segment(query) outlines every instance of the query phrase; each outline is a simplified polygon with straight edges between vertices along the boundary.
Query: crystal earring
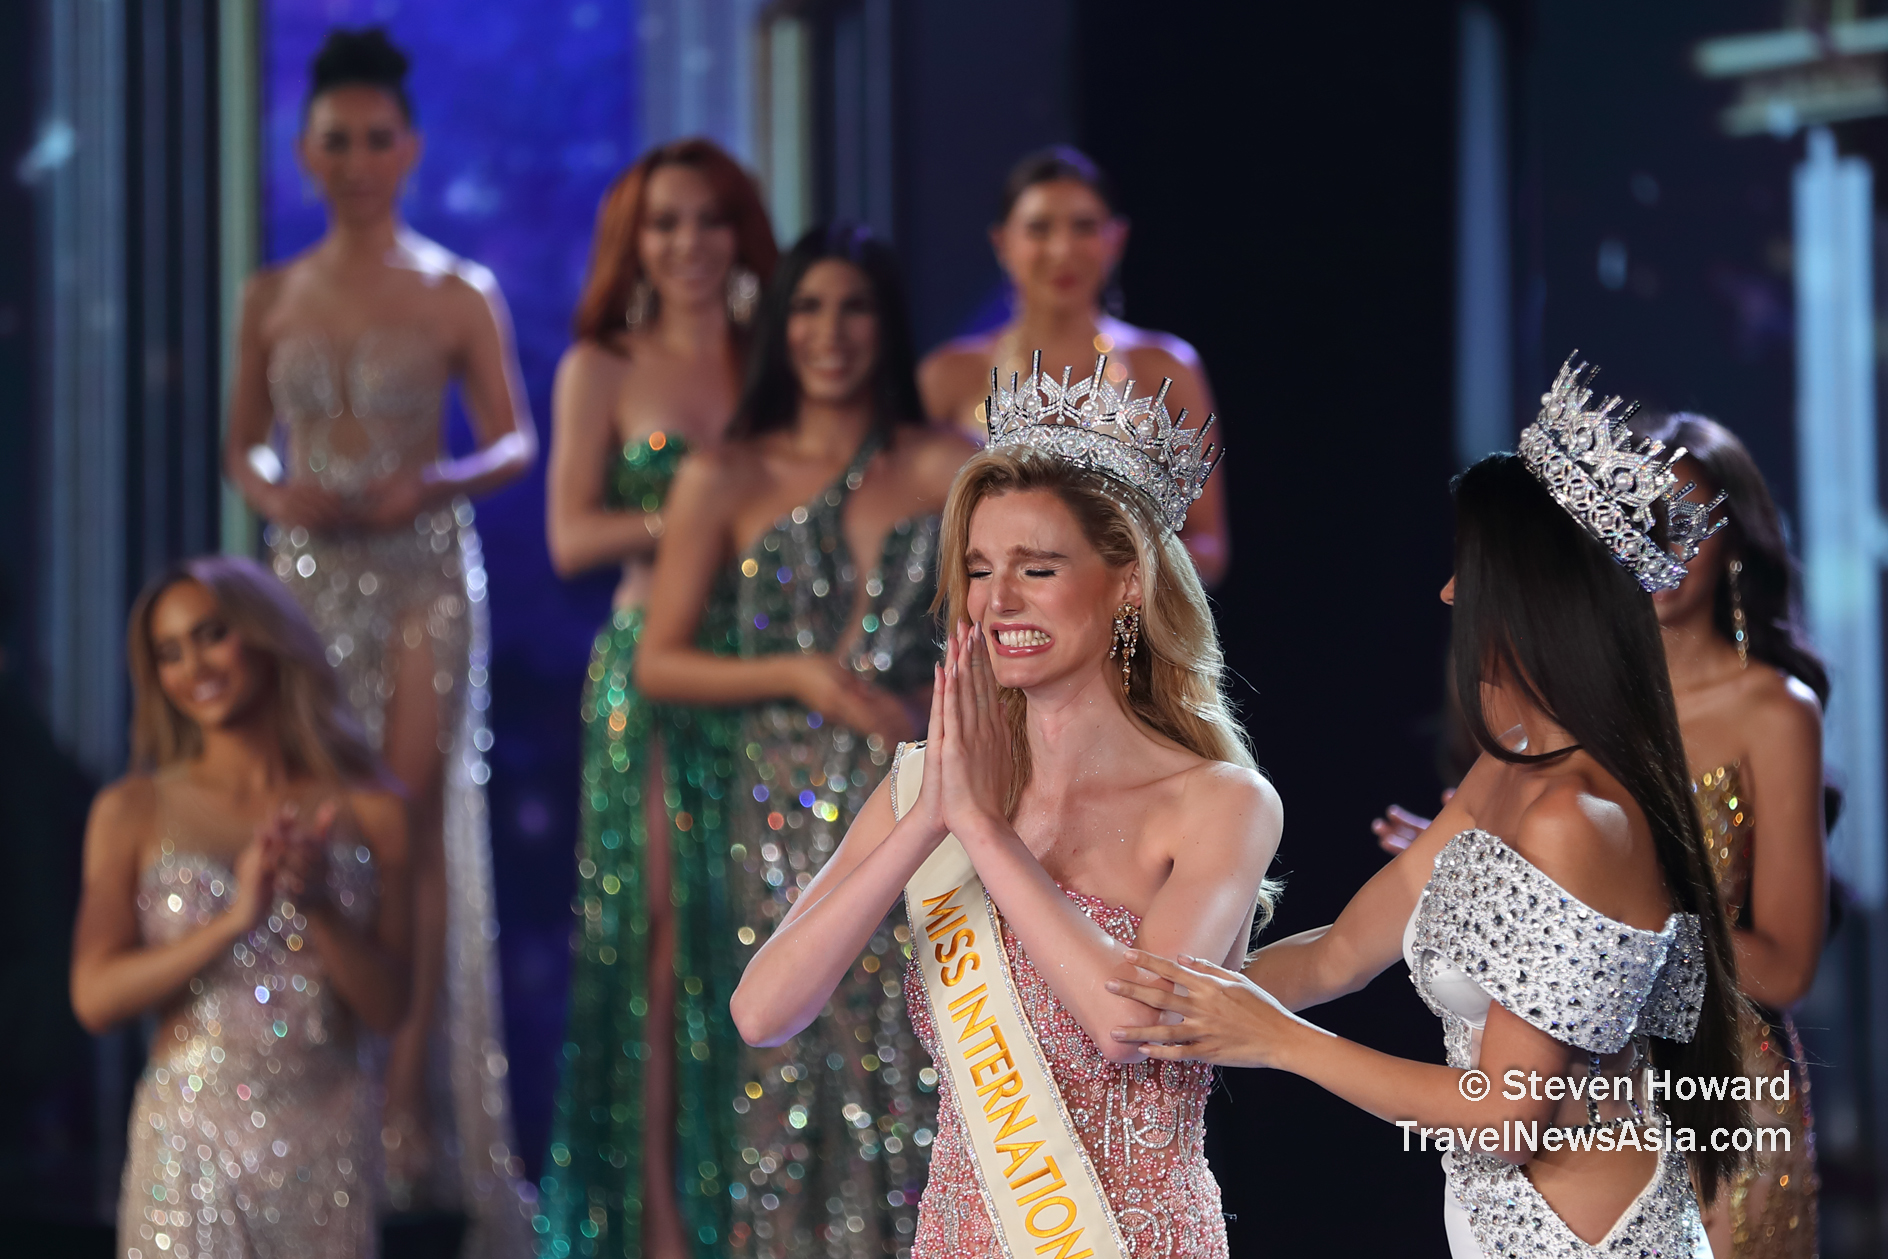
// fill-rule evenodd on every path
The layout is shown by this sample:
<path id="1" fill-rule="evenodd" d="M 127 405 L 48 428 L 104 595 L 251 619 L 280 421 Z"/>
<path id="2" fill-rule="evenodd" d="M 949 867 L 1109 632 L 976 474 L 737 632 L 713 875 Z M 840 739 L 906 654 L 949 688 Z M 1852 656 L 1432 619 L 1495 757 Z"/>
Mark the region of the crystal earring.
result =
<path id="1" fill-rule="evenodd" d="M 625 315 L 627 328 L 632 332 L 639 330 L 653 318 L 658 302 L 657 294 L 645 278 L 638 278 L 628 301 Z"/>
<path id="2" fill-rule="evenodd" d="M 1741 667 L 1747 669 L 1749 640 L 1747 629 L 1747 620 L 1738 579 L 1743 569 L 1741 559 L 1735 559 L 1730 562 L 1728 569 L 1735 643 Z"/>
<path id="3" fill-rule="evenodd" d="M 735 326 L 744 327 L 750 324 L 755 315 L 761 291 L 760 279 L 755 272 L 745 267 L 737 266 L 729 272 L 726 284 L 726 299 L 728 318 Z"/>
<path id="4" fill-rule="evenodd" d="M 1110 659 L 1121 657 L 1122 684 L 1124 696 L 1129 693 L 1131 664 L 1137 649 L 1141 627 L 1141 613 L 1139 607 L 1125 602 L 1118 608 L 1114 618 L 1114 638 L 1109 655 Z"/>

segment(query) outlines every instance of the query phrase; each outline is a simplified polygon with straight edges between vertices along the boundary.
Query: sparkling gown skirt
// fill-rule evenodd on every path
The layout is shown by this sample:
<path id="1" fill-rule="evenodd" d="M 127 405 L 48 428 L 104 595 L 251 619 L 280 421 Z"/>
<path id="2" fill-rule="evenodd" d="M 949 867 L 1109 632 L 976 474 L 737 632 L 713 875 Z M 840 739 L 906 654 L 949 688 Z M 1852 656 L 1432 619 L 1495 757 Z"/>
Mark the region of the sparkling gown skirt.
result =
<path id="1" fill-rule="evenodd" d="M 487 805 L 489 615 L 486 576 L 470 504 L 460 500 L 447 509 L 422 515 L 405 531 L 332 537 L 272 525 L 265 534 L 278 576 L 286 582 L 321 634 L 330 661 L 340 671 L 348 701 L 378 747 L 384 734 L 386 706 L 394 691 L 396 648 L 430 645 L 433 677 L 415 680 L 438 695 L 440 746 L 444 755 L 442 808 L 447 904 L 443 997 L 431 1035 L 428 1089 L 434 1159 L 423 1184 L 389 1183 L 387 1199 L 394 1208 L 463 1209 L 470 1223 L 462 1252 L 465 1259 L 506 1259 L 531 1253 L 531 1208 L 514 1147 L 499 985 Z"/>
<path id="2" fill-rule="evenodd" d="M 910 936 L 901 904 L 888 915 L 812 1026 L 779 1048 L 745 1050 L 733 1103 L 740 1147 L 729 1192 L 734 1210 L 728 1254 L 755 1259 L 879 1259 L 910 1254 L 936 1124 L 937 1076 L 908 1019 L 903 984 Z M 888 766 L 888 750 L 795 706 L 769 705 L 748 712 L 739 759 L 741 785 L 730 875 L 743 967 L 833 851 Z"/>
<path id="3" fill-rule="evenodd" d="M 722 1256 L 729 1229 L 727 1187 L 740 1042 L 727 1007 L 741 968 L 725 895 L 729 794 L 738 718 L 726 712 L 652 704 L 634 690 L 631 667 L 644 622 L 640 610 L 620 609 L 597 636 L 583 702 L 582 795 L 570 1003 L 550 1149 L 541 1186 L 540 1253 L 551 1256 L 640 1255 L 644 1181 L 644 1066 L 652 1055 L 647 1033 L 649 952 L 648 845 L 670 844 L 670 896 L 675 922 L 675 1194 L 697 1259 Z M 670 834 L 650 835 L 648 795 L 658 780 Z"/>
<path id="4" fill-rule="evenodd" d="M 1790 1133 L 1789 1150 L 1772 1149 L 1756 1155 L 1729 1188 L 1733 1252 L 1719 1259 L 1814 1259 L 1818 1251 L 1818 1178 L 1814 1148 L 1815 1138 L 1802 1045 L 1789 1015 L 1767 1015 L 1747 1006 L 1741 1027 L 1746 1074 L 1770 1080 L 1787 1073 L 1791 1081 L 1788 1100 L 1752 1103 L 1752 1126 L 1786 1128 Z"/>

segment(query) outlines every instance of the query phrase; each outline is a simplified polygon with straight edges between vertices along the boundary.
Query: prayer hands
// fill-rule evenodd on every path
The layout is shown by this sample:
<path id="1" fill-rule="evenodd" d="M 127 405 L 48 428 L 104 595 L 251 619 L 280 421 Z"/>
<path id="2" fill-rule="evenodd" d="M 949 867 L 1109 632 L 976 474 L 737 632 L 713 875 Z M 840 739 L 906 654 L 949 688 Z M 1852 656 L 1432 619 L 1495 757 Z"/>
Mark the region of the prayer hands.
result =
<path id="1" fill-rule="evenodd" d="M 950 637 L 940 676 L 942 695 L 934 697 L 933 730 L 937 729 L 941 709 L 943 738 L 927 750 L 927 763 L 935 763 L 941 790 L 939 804 L 945 825 L 962 840 L 979 833 L 993 822 L 1004 823 L 1013 763 L 1010 726 L 989 659 L 987 642 L 979 626 L 960 622 Z"/>
<path id="2" fill-rule="evenodd" d="M 1106 986 L 1110 992 L 1133 999 L 1163 1012 L 1162 1022 L 1156 1026 L 1114 1029 L 1115 1040 L 1138 1045 L 1149 1058 L 1207 1061 L 1228 1067 L 1280 1067 L 1284 1051 L 1309 1025 L 1285 1009 L 1276 999 L 1240 974 L 1197 958 L 1183 957 L 1178 962 L 1130 948 L 1125 955 L 1126 962 L 1167 982 L 1150 984 L 1111 979 Z"/>

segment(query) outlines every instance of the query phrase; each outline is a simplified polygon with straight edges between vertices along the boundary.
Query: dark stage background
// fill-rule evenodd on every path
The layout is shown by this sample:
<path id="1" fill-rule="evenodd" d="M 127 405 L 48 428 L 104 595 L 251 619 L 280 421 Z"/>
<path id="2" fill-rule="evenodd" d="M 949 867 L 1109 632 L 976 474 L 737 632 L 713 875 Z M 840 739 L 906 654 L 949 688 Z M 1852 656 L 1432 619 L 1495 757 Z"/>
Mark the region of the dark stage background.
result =
<path id="1" fill-rule="evenodd" d="M 1427 809 L 1446 779 L 1438 754 L 1451 522 L 1446 482 L 1458 466 L 1453 437 L 1458 12 L 1455 5 L 1138 4 L 1120 0 L 909 0 L 875 49 L 894 99 L 887 197 L 850 185 L 837 141 L 820 150 L 809 213 L 871 213 L 907 260 L 922 348 L 1001 316 L 1005 297 L 984 236 L 1004 169 L 1027 148 L 1076 141 L 1116 176 L 1133 229 L 1122 279 L 1128 319 L 1183 335 L 1200 349 L 1220 403 L 1234 536 L 1232 576 L 1214 596 L 1241 712 L 1287 807 L 1278 870 L 1289 884 L 1272 937 L 1326 923 L 1383 861 L 1367 825 L 1389 800 Z M 1702 36 L 1775 25 L 1776 0 L 1507 0 L 1487 6 L 1507 31 L 1515 427 L 1567 352 L 1577 347 L 1608 369 L 1602 384 L 1657 406 L 1706 409 L 1749 439 L 1787 510 L 1794 501 L 1788 179 L 1801 142 L 1724 139 L 1714 122 L 1726 91 L 1691 74 L 1688 50 Z M 416 57 L 412 86 L 428 148 L 405 205 L 414 227 L 495 270 L 510 302 L 532 407 L 543 432 L 598 197 L 613 174 L 673 122 L 651 109 L 642 66 L 684 12 L 723 24 L 760 11 L 728 0 L 518 4 L 510 0 L 263 0 L 255 5 L 259 257 L 279 261 L 317 237 L 322 221 L 291 160 L 307 61 L 329 24 L 385 21 Z M 606 613 L 611 577 L 558 582 L 543 548 L 543 468 L 480 504 L 494 628 L 491 803 L 506 1016 L 519 1147 L 534 1177 L 545 1149 L 567 978 L 580 690 L 592 633 Z M 1234 1255 L 1443 1255 L 1436 1157 L 1402 1151 L 1399 1132 L 1283 1074 L 1229 1071 L 1209 1110 L 1209 1151 L 1225 1195 Z M 0 1216 L 95 1226 L 116 1182 L 108 1115 L 88 1112 L 95 1083 L 136 1073 L 135 1041 L 84 1043 L 58 1013 L 59 949 L 40 949 L 36 1009 L 65 1058 L 33 1057 L 28 1102 L 0 1116 L 0 1165 L 36 1189 Z M 26 254 L 47 226 L 23 180 L 0 185 L 0 520 L 32 543 L 0 556 L 0 574 L 21 592 L 44 589 L 40 465 L 51 413 L 31 365 L 48 342 L 49 273 Z M 1875 1253 L 1873 1176 L 1853 1065 L 1868 1049 L 1835 1015 L 1806 1020 L 1821 1065 L 1829 1255 Z M 1398 968 L 1316 1016 L 1332 1029 L 1398 1055 L 1441 1061 L 1439 1032 Z M 15 6 L 0 17 L 0 144 L 11 163 L 44 127 L 43 9 Z M 24 616 L 2 626 L 10 746 L 47 759 L 49 622 Z M 78 837 L 69 813 L 49 808 L 6 839 L 45 846 L 55 899 L 13 880 L 28 943 L 65 932 Z M 814 90 L 816 127 L 843 138 L 854 123 L 835 69 L 860 0 L 771 6 L 801 14 L 834 49 Z M 181 0 L 124 1 L 176 62 L 195 8 Z M 1840 985 L 1811 1004 L 1840 1010 Z M 131 520 L 125 546 L 151 552 Z M 141 575 L 124 579 L 119 617 Z"/>

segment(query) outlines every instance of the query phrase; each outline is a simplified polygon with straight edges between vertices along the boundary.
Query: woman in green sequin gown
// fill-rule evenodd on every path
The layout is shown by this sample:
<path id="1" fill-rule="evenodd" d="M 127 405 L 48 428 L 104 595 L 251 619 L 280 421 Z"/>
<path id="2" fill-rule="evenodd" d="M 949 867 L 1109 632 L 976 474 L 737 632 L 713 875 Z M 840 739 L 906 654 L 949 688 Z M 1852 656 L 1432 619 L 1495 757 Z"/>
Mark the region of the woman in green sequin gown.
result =
<path id="1" fill-rule="evenodd" d="M 739 741 L 728 835 L 728 897 L 741 968 L 834 850 L 887 767 L 895 743 L 920 731 L 939 634 L 927 611 L 935 589 L 938 520 L 952 477 L 975 447 L 959 434 L 921 424 L 901 289 L 890 252 L 858 228 L 813 229 L 787 254 L 756 331 L 756 353 L 726 446 L 686 462 L 677 476 L 636 678 L 646 694 L 674 702 L 739 707 Z M 735 1127 L 724 1161 L 732 1220 L 726 1253 L 756 1259 L 908 1255 L 934 1126 L 936 1074 L 912 1034 L 901 991 L 909 936 L 901 913 L 888 915 L 820 1019 L 784 1045 L 746 1050 L 721 1105 Z M 728 626 L 737 658 L 711 656 L 694 644 Z"/>
<path id="2" fill-rule="evenodd" d="M 775 257 L 770 230 L 751 182 L 726 155 L 703 140 L 654 149 L 618 180 L 601 207 L 591 269 L 576 319 L 578 340 L 559 365 L 546 530 L 555 566 L 566 575 L 608 565 L 624 567 L 612 617 L 597 635 L 583 701 L 581 813 L 568 1025 L 536 1229 L 544 1255 L 707 1256 L 721 1254 L 729 1206 L 720 1166 L 734 1115 L 723 1102 L 737 1068 L 726 1002 L 740 969 L 723 893 L 734 722 L 726 712 L 653 704 L 635 692 L 631 673 L 668 486 L 687 448 L 719 442 L 736 398 L 740 325 Z M 707 651 L 731 649 L 726 631 L 701 639 Z"/>

